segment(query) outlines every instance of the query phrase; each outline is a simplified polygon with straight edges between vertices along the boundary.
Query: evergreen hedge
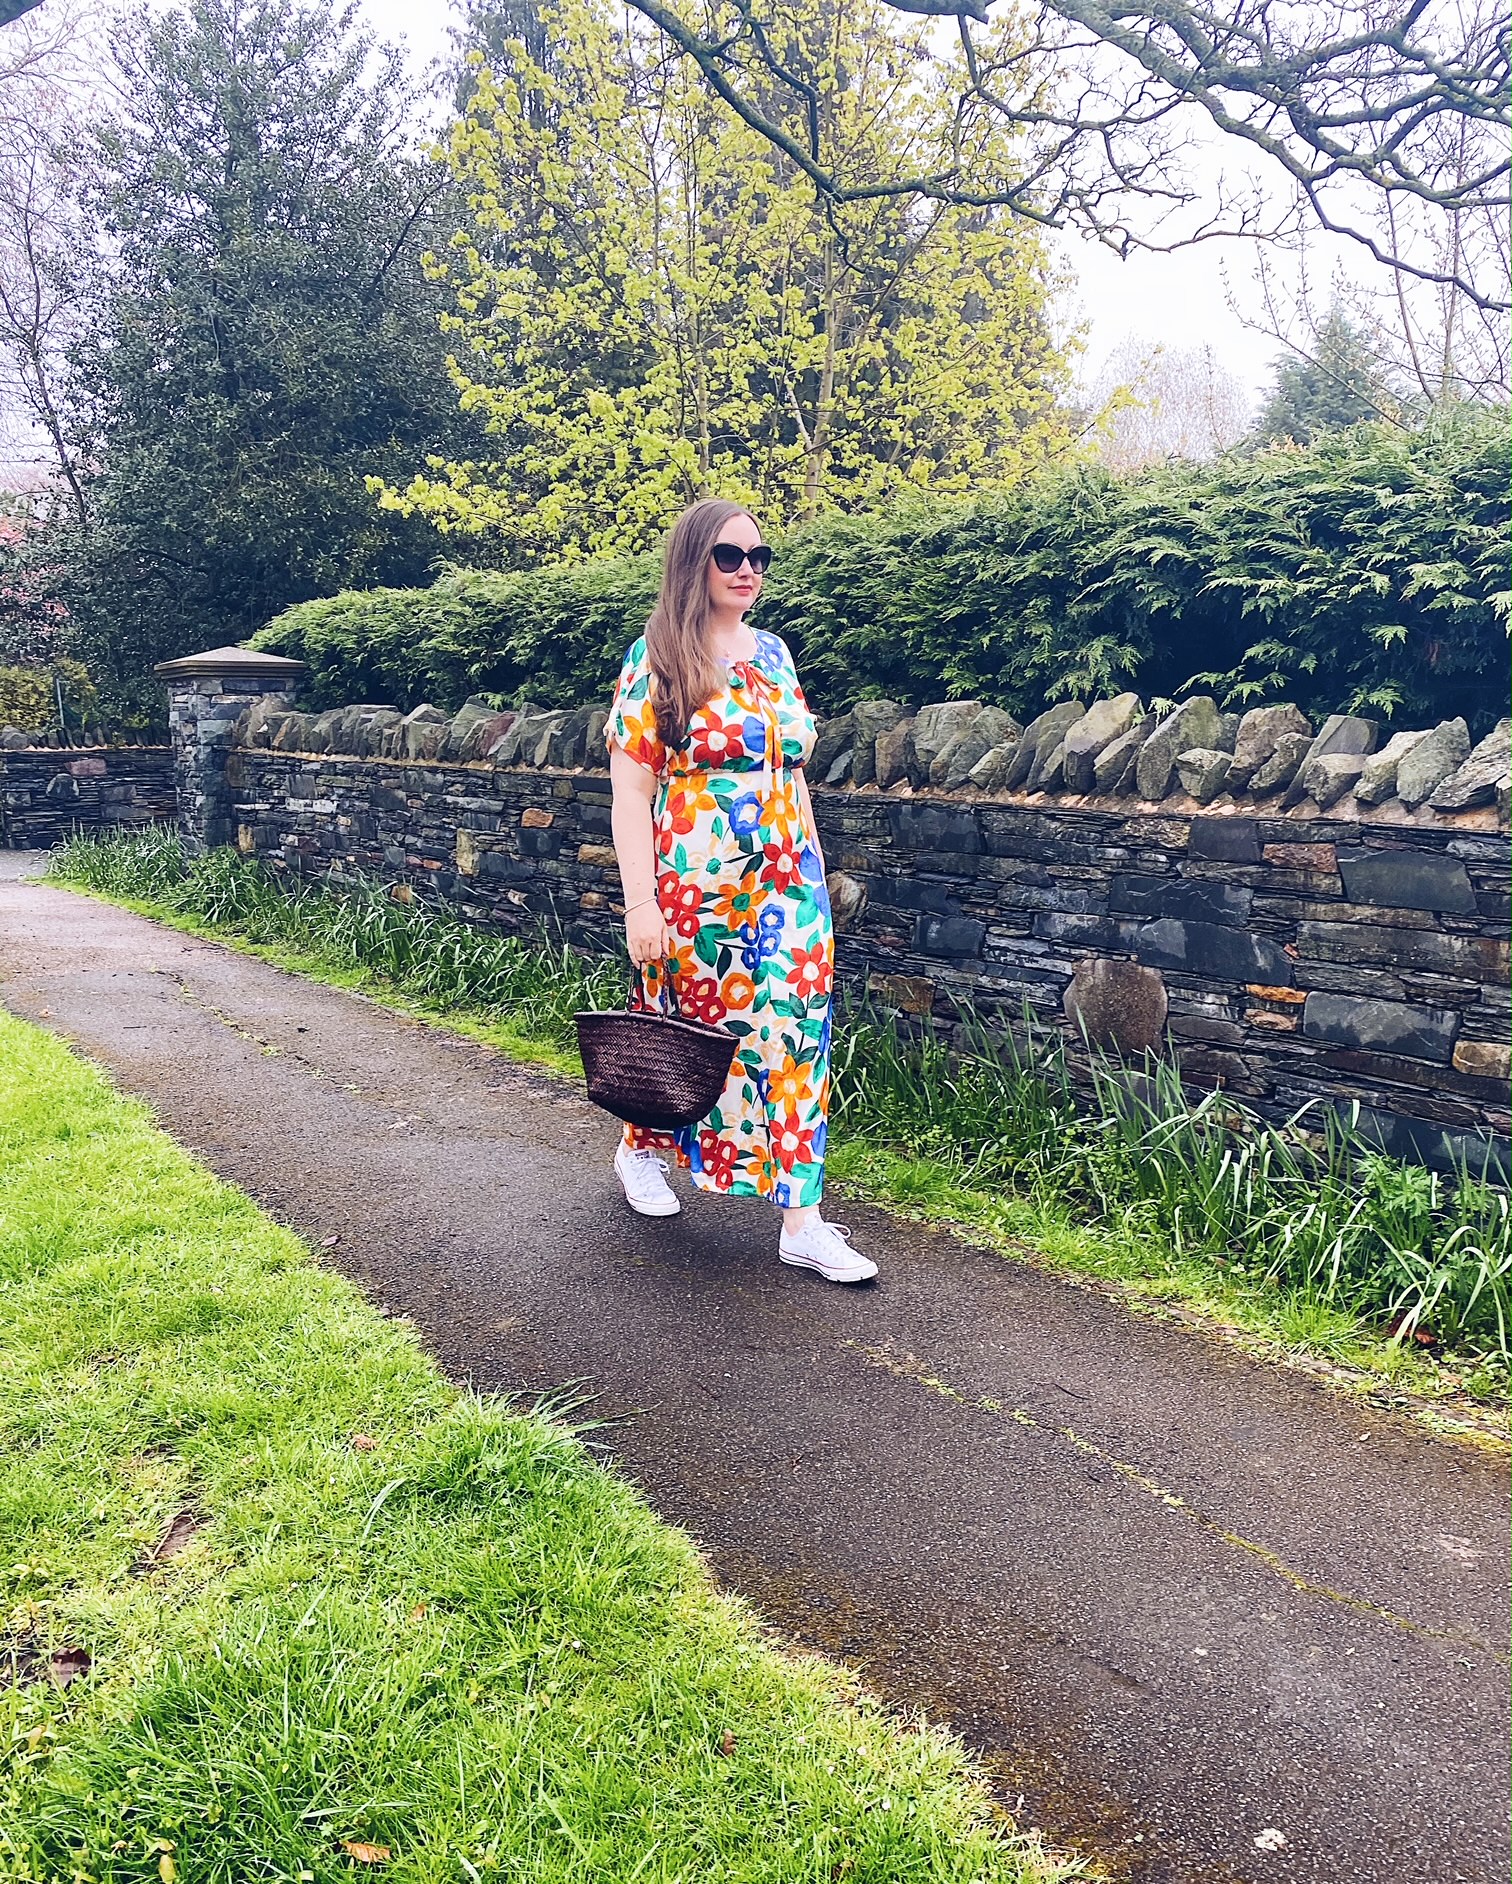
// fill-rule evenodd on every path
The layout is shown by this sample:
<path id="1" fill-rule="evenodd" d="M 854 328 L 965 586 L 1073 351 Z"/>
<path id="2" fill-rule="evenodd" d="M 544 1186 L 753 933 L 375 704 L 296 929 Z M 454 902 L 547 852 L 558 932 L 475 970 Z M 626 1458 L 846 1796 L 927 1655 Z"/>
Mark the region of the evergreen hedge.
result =
<path id="1" fill-rule="evenodd" d="M 787 533 L 756 619 L 790 639 L 815 707 L 833 714 L 860 697 L 886 695 L 913 702 L 974 695 L 1027 716 L 1058 696 L 1086 697 L 1132 687 L 1148 698 L 1174 697 L 1195 680 L 1234 706 L 1285 697 L 1315 715 L 1352 708 L 1416 725 L 1463 713 L 1478 735 L 1506 710 L 1509 490 L 1505 413 L 1463 412 L 1415 434 L 1373 424 L 1298 447 L 1232 454 L 1212 466 L 1174 465 L 1123 478 L 1087 465 L 964 504 L 922 500 L 884 515 L 831 516 Z M 254 643 L 310 662 L 314 705 L 366 700 L 454 707 L 472 691 L 559 705 L 604 697 L 655 596 L 656 559 L 642 556 L 505 572 L 447 569 L 429 589 L 353 592 L 289 608 Z"/>

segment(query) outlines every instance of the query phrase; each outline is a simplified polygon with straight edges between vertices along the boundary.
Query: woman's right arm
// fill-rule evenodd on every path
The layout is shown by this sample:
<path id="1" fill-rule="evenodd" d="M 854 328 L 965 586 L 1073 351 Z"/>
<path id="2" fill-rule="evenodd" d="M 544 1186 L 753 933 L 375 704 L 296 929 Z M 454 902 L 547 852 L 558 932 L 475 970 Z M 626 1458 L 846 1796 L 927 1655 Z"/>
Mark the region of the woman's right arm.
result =
<path id="1" fill-rule="evenodd" d="M 657 774 L 631 757 L 623 747 L 613 746 L 610 752 L 610 775 L 613 794 L 611 825 L 624 896 L 627 945 L 632 961 L 642 965 L 662 959 L 672 951 L 673 938 L 661 914 L 656 898 L 656 869 L 652 805 L 657 787 Z"/>

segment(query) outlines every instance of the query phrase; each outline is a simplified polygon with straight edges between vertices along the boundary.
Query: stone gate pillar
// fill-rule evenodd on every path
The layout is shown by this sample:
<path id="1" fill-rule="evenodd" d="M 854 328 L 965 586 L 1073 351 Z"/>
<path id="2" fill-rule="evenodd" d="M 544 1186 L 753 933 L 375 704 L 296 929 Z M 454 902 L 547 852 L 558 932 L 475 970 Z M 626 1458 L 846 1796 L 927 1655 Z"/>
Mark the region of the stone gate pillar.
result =
<path id="1" fill-rule="evenodd" d="M 307 666 L 302 661 L 228 645 L 159 664 L 154 671 L 168 686 L 179 825 L 187 851 L 194 855 L 232 840 L 231 793 L 225 776 L 233 729 L 244 710 L 263 698 L 282 706 L 291 705 Z"/>

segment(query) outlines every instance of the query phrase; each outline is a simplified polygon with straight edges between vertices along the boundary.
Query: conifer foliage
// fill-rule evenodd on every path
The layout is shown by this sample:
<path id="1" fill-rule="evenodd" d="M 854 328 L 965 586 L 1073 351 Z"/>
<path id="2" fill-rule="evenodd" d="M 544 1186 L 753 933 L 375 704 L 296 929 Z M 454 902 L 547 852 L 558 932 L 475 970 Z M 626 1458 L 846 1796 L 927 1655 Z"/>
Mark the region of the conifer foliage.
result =
<path id="1" fill-rule="evenodd" d="M 378 516 L 364 482 L 456 424 L 432 293 L 417 264 L 443 175 L 412 151 L 412 99 L 395 57 L 380 55 L 353 25 L 354 7 L 333 9 L 321 0 L 190 0 L 164 13 L 142 9 L 121 18 L 112 48 L 120 76 L 111 106 L 78 159 L 82 197 L 100 252 L 69 398 L 86 477 L 86 512 L 67 542 L 53 544 L 79 647 L 100 677 L 156 706 L 151 661 L 244 636 L 286 604 L 355 581 L 421 579 L 435 544 L 430 534 Z"/>

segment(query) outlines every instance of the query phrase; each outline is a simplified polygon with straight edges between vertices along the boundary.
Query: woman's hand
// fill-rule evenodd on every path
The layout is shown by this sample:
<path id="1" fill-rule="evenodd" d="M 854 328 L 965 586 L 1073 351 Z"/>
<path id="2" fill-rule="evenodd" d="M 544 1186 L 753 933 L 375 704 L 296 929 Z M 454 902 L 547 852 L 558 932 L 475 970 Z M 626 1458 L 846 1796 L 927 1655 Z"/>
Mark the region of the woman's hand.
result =
<path id="1" fill-rule="evenodd" d="M 650 901 L 626 912 L 626 938 L 631 961 L 638 965 L 646 965 L 663 959 L 671 954 L 674 944 L 672 933 L 655 901 Z"/>

